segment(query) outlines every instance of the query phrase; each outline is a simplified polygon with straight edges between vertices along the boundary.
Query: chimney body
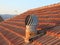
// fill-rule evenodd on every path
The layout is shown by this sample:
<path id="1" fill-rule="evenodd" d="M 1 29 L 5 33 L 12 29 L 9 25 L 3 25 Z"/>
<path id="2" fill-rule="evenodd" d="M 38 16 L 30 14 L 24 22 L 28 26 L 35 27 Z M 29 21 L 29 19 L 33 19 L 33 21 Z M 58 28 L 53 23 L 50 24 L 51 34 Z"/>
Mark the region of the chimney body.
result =
<path id="1" fill-rule="evenodd" d="M 29 15 L 29 16 L 27 16 L 27 18 L 26 18 L 26 36 L 25 36 L 25 41 L 27 43 L 31 42 L 28 40 L 36 35 L 37 35 L 37 30 L 36 30 L 37 22 L 38 22 L 37 17 L 35 15 Z M 29 18 L 28 18 L 29 17 Z"/>

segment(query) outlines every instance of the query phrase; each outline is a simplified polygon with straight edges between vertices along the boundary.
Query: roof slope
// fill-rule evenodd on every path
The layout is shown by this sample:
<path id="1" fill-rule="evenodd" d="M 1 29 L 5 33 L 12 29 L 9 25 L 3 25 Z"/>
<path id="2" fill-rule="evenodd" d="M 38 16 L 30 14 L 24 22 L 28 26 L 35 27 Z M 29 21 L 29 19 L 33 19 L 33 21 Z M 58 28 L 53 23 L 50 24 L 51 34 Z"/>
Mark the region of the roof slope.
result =
<path id="1" fill-rule="evenodd" d="M 55 6 L 54 5 L 51 6 L 46 8 L 42 8 L 42 9 L 41 8 L 37 8 L 37 9 L 30 10 L 22 14 L 21 14 L 15 17 L 8 20 L 6 20 L 3 22 L 0 23 L 0 31 L 6 39 L 7 38 L 10 41 L 10 43 L 12 43 L 13 45 L 24 45 L 25 31 L 26 28 L 25 28 L 25 19 L 27 15 L 35 14 L 38 17 L 39 23 L 38 23 L 37 30 L 49 29 L 48 28 L 51 28 L 55 26 L 57 26 L 60 25 L 60 3 L 55 5 Z M 55 37 L 52 37 L 53 39 L 57 39 Z M 45 39 L 42 36 L 41 38 Z M 51 35 L 47 35 L 47 37 Z M 49 30 L 46 31 L 48 32 Z M 51 38 L 51 37 L 48 37 Z M 47 33 L 48 34 L 48 33 Z M 39 37 L 40 38 L 40 37 Z M 46 38 L 46 37 L 45 37 Z M 38 39 L 39 40 L 39 39 Z M 46 39 L 47 40 L 47 39 Z M 59 40 L 59 39 L 58 39 Z M 37 42 L 38 42 L 38 41 Z M 42 41 L 41 41 L 42 42 Z M 60 43 L 60 42 L 59 42 Z M 39 44 L 40 44 L 40 43 Z"/>
<path id="2" fill-rule="evenodd" d="M 39 45 L 49 45 L 47 44 L 52 45 L 59 45 L 60 43 L 60 26 L 57 26 L 55 27 L 51 29 L 50 28 L 48 32 L 47 30 L 47 32 L 44 36 L 40 37 L 33 42 L 32 44 L 36 45 L 34 44 Z"/>

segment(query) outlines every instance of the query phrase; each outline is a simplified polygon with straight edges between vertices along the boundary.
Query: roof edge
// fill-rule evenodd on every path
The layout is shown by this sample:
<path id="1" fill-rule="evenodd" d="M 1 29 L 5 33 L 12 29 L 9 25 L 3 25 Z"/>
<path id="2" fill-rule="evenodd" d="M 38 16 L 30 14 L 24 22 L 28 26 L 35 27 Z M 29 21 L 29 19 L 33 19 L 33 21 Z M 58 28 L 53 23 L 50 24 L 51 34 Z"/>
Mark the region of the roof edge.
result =
<path id="1" fill-rule="evenodd" d="M 38 8 L 30 9 L 29 11 L 37 10 L 42 9 L 49 8 L 57 6 L 60 6 L 60 2 L 58 3 L 52 4 L 45 6 L 40 7 Z"/>

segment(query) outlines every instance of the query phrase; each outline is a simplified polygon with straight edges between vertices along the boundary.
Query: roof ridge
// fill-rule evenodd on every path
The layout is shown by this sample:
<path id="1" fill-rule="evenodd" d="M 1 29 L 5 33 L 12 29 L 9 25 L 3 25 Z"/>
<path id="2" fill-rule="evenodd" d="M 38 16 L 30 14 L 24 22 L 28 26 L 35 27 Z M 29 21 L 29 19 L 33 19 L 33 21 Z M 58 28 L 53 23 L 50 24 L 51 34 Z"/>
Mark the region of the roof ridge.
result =
<path id="1" fill-rule="evenodd" d="M 60 1 L 59 3 L 52 4 L 40 7 L 28 10 L 30 11 L 42 9 L 53 7 L 58 6 L 60 5 Z"/>

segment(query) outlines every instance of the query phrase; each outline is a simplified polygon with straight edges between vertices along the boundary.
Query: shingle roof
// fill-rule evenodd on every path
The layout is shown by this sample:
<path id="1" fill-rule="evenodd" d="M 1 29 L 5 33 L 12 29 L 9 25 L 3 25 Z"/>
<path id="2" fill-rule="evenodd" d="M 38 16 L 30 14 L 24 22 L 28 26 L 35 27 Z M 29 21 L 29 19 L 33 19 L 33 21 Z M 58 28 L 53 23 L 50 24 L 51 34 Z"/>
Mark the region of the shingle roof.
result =
<path id="1" fill-rule="evenodd" d="M 56 29 L 56 26 L 60 25 L 60 3 L 55 5 L 55 6 L 53 5 L 51 7 L 48 6 L 47 8 L 42 8 L 42 9 L 41 8 L 38 8 L 35 10 L 34 8 L 33 10 L 29 10 L 29 11 L 23 13 L 23 14 L 21 14 L 13 18 L 6 20 L 5 21 L 0 23 L 0 32 L 5 38 L 2 37 L 5 40 L 3 42 L 6 41 L 5 43 L 9 43 L 10 44 L 11 43 L 11 45 L 24 45 L 26 43 L 24 42 L 24 38 L 25 38 L 25 30 L 26 30 L 26 27 L 25 27 L 25 19 L 27 15 L 35 14 L 38 17 L 39 22 L 37 26 L 37 30 L 44 30 L 47 29 L 47 34 L 43 36 L 38 38 L 37 40 L 34 41 L 34 42 L 30 43 L 30 45 L 33 45 L 33 43 L 36 45 L 40 44 L 39 45 L 45 45 L 45 42 L 47 45 L 50 44 L 49 42 L 50 42 L 50 39 L 51 39 L 51 41 L 53 41 L 51 42 L 52 45 L 52 42 L 55 43 L 54 41 L 56 39 L 57 42 L 56 44 L 58 43 L 58 44 L 60 44 L 60 41 L 59 41 L 60 39 L 55 37 L 55 36 L 51 36 L 52 34 L 50 32 L 51 32 L 55 34 L 57 32 L 60 31 L 59 28 L 57 27 L 58 29 Z M 49 28 L 52 28 L 52 30 L 49 29 Z M 6 41 L 5 39 L 7 39 L 8 41 Z M 5 45 L 8 45 L 8 44 L 5 44 Z M 54 30 L 56 30 L 56 32 Z M 47 39 L 49 37 L 49 39 Z M 0 41 L 0 43 L 2 42 Z M 26 45 L 28 45 L 27 43 Z M 60 34 L 57 37 L 59 36 Z M 0 38 L 0 39 L 2 39 Z M 10 41 L 8 42 L 8 41 Z M 2 44 L 2 45 L 4 45 Z M 54 26 L 55 26 L 55 27 Z M 53 31 L 53 32 L 52 31 Z M 50 33 L 50 34 L 49 33 Z M 51 35 L 50 34 L 51 34 Z M 49 41 L 48 40 L 49 40 Z M 48 41 L 48 42 L 47 42 Z M 35 42 L 35 43 L 34 42 Z"/>

